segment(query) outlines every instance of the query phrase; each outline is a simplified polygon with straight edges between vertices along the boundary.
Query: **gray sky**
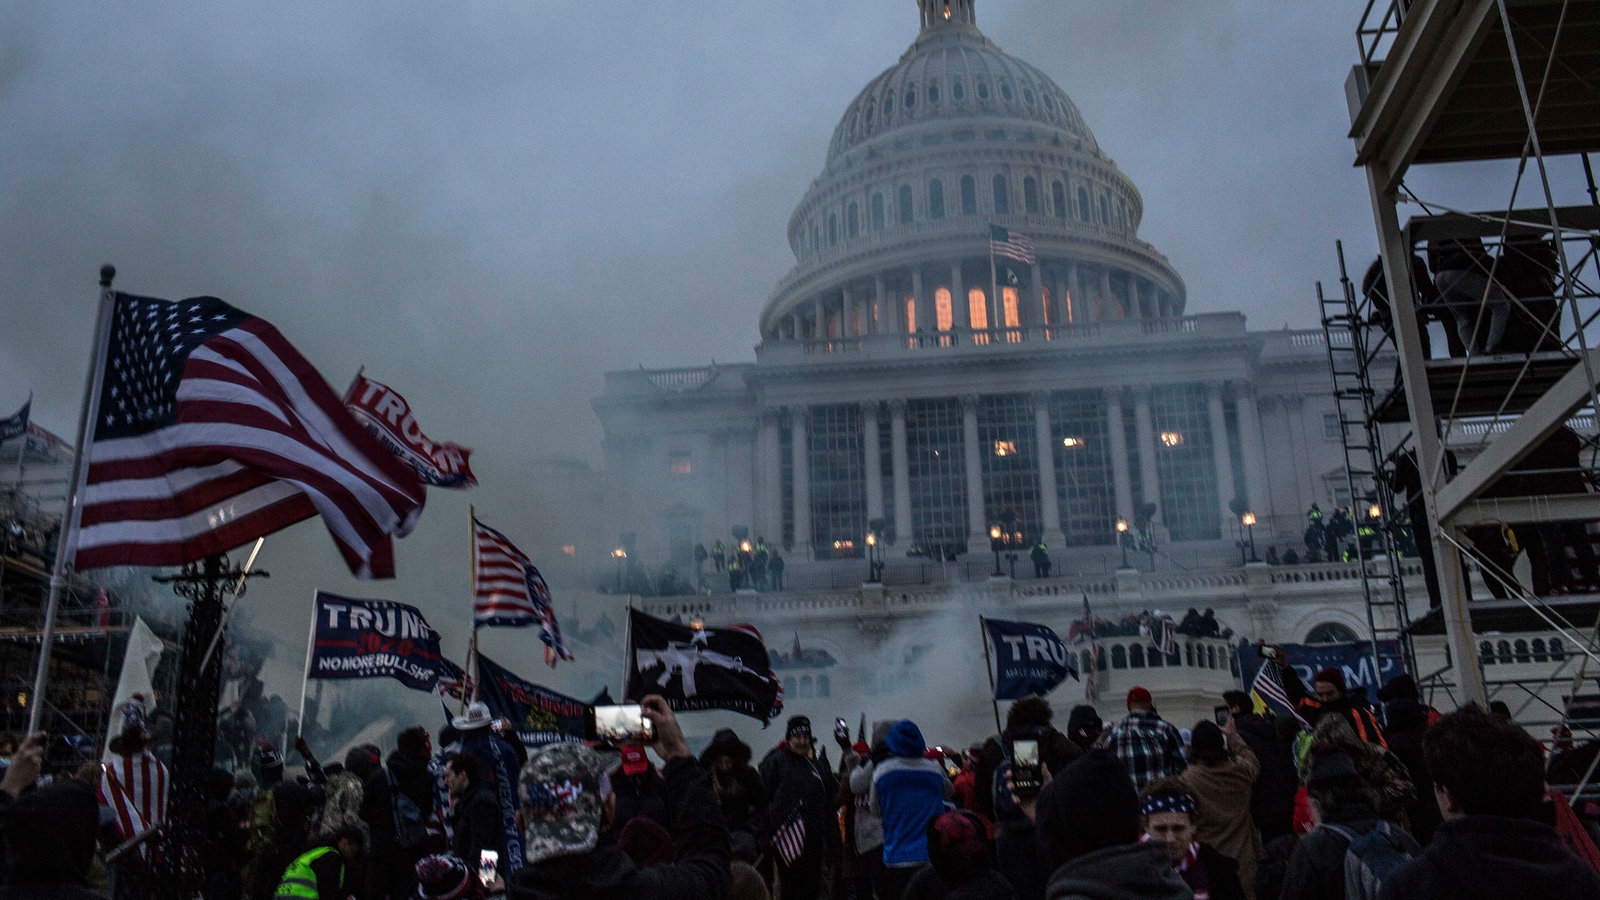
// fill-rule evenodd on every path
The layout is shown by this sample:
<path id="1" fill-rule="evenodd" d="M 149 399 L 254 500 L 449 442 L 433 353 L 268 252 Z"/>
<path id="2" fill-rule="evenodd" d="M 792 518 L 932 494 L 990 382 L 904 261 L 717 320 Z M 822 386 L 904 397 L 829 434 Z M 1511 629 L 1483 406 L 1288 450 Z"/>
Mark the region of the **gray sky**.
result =
<path id="1" fill-rule="evenodd" d="M 788 216 L 821 166 L 835 122 L 861 87 L 896 60 L 916 34 L 916 10 L 909 0 L 755 3 L 749 0 L 438 3 L 17 2 L 0 5 L 0 416 L 35 392 L 34 421 L 72 439 L 88 360 L 97 266 L 116 263 L 119 289 L 171 298 L 210 293 L 271 321 L 341 390 L 360 365 L 407 396 L 431 436 L 470 445 L 484 489 L 471 496 L 434 492 L 418 533 L 399 546 L 400 582 L 361 586 L 347 577 L 320 524 L 304 524 L 269 542 L 262 562 L 276 577 L 252 591 L 250 605 L 284 635 L 302 634 L 311 587 L 420 602 L 454 645 L 464 642 L 466 502 L 538 556 L 552 552 L 560 534 L 525 466 L 532 454 L 599 458 L 599 426 L 589 407 L 607 369 L 751 360 L 759 310 L 794 260 L 784 240 Z M 1143 191 L 1143 238 L 1168 255 L 1187 283 L 1189 312 L 1244 310 L 1253 328 L 1315 326 L 1314 280 L 1336 278 L 1332 242 L 1343 236 L 1358 267 L 1375 246 L 1364 182 L 1352 163 L 1342 82 L 1356 55 L 1354 29 L 1362 1 L 982 0 L 978 24 L 1006 51 L 1041 68 L 1073 97 L 1104 149 Z"/>

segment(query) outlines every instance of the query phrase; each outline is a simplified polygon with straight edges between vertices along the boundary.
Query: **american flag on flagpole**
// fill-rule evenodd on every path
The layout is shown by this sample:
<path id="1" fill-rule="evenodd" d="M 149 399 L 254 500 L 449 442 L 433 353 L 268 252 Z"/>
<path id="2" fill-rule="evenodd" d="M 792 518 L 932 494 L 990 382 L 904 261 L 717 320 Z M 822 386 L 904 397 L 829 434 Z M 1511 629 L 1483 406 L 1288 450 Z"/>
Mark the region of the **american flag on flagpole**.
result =
<path id="1" fill-rule="evenodd" d="M 1141 622 L 1141 631 L 1151 638 L 1153 646 L 1162 654 L 1169 657 L 1177 652 L 1176 623 L 1170 615 L 1157 612 L 1147 613 Z"/>
<path id="2" fill-rule="evenodd" d="M 546 662 L 554 668 L 557 659 L 572 660 L 573 656 L 565 641 L 556 618 L 548 586 L 531 560 L 502 533 L 483 524 L 474 516 L 475 586 L 473 610 L 473 628 L 485 626 L 521 627 L 539 623 L 541 640 L 546 646 Z"/>
<path id="3" fill-rule="evenodd" d="M 806 836 L 805 824 L 798 807 L 785 822 L 776 830 L 773 840 L 779 856 L 785 866 L 792 865 L 804 853 Z"/>
<path id="4" fill-rule="evenodd" d="M 221 553 L 318 514 L 357 577 L 393 577 L 392 535 L 407 535 L 423 509 L 425 494 L 414 473 L 379 444 L 350 415 L 333 389 L 271 324 L 209 296 L 174 302 L 113 292 L 112 328 L 99 372 L 98 403 L 92 412 L 80 520 L 66 547 L 80 569 L 120 565 L 175 566 Z"/>
<path id="5" fill-rule="evenodd" d="M 1033 242 L 1027 236 L 1000 226 L 990 225 L 990 251 L 992 255 L 1011 259 L 1029 265 L 1035 264 L 1037 258 Z"/>
<path id="6" fill-rule="evenodd" d="M 1291 715 L 1304 727 L 1311 727 L 1291 703 L 1283 682 L 1283 674 L 1277 662 L 1264 658 L 1251 686 L 1251 692 L 1254 698 L 1270 702 Z"/>

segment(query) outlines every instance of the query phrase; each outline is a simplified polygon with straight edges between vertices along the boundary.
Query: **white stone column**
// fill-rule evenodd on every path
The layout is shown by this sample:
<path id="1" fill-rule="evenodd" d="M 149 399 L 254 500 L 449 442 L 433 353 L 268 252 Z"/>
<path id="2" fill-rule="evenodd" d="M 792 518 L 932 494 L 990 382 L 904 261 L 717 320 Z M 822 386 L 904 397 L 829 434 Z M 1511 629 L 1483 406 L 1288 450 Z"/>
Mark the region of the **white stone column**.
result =
<path id="1" fill-rule="evenodd" d="M 931 304 L 926 295 L 920 266 L 913 266 L 911 270 L 911 285 L 915 323 L 914 329 L 908 324 L 908 330 L 914 330 L 922 341 L 927 342 L 935 330 L 933 326 L 934 318 L 931 314 Z"/>
<path id="2" fill-rule="evenodd" d="M 1147 503 L 1161 504 L 1161 495 L 1156 457 L 1156 443 L 1150 407 L 1150 386 L 1137 386 L 1134 391 L 1136 437 L 1140 462 L 1141 484 L 1141 499 Z"/>
<path id="3" fill-rule="evenodd" d="M 1231 385 L 1234 391 L 1244 471 L 1242 475 L 1243 483 L 1235 489 L 1244 496 L 1252 511 L 1256 512 L 1259 520 L 1264 520 L 1264 512 L 1270 507 L 1269 487 L 1265 459 L 1265 452 L 1257 399 L 1252 387 L 1246 383 L 1235 382 Z"/>
<path id="4" fill-rule="evenodd" d="M 865 470 L 866 514 L 869 521 L 884 518 L 881 461 L 881 431 L 879 421 L 879 401 L 862 403 L 863 423 L 863 447 Z"/>
<path id="5" fill-rule="evenodd" d="M 964 335 L 960 339 L 965 342 L 971 340 L 967 336 L 973 326 L 970 319 L 970 307 L 967 300 L 965 287 L 963 282 L 961 262 L 957 261 L 951 265 L 951 283 L 953 322 L 953 326 L 959 334 Z"/>
<path id="6" fill-rule="evenodd" d="M 1224 409 L 1222 384 L 1211 384 L 1206 386 L 1210 427 L 1219 506 L 1222 525 L 1220 534 L 1224 537 L 1230 535 L 1239 524 L 1229 505 L 1231 500 L 1238 496 L 1233 470 Z"/>
<path id="7" fill-rule="evenodd" d="M 1046 391 L 1036 391 L 1031 396 L 1034 414 L 1035 436 L 1041 516 L 1041 538 L 1048 548 L 1060 548 L 1064 546 L 1065 540 L 1061 525 L 1056 468 L 1054 464 L 1056 447 L 1050 413 L 1050 393 Z"/>
<path id="8" fill-rule="evenodd" d="M 1131 523 L 1134 512 L 1128 450 L 1122 399 L 1123 387 L 1106 389 L 1107 428 L 1109 441 L 1108 451 L 1112 460 L 1114 492 L 1117 516 L 1126 519 Z"/>
<path id="9" fill-rule="evenodd" d="M 906 423 L 906 400 L 890 400 L 891 424 L 891 442 L 894 514 L 896 546 L 908 546 L 914 541 L 910 487 L 909 459 Z"/>
<path id="10" fill-rule="evenodd" d="M 1092 304 L 1084 294 L 1079 264 L 1074 262 L 1069 265 L 1068 276 L 1068 286 L 1072 299 L 1071 306 L 1073 311 L 1072 322 L 1077 323 L 1092 321 Z"/>
<path id="11" fill-rule="evenodd" d="M 794 551 L 802 560 L 811 561 L 814 553 L 811 519 L 808 449 L 809 411 L 806 405 L 796 405 L 789 407 L 792 448 L 792 464 Z"/>
<path id="12" fill-rule="evenodd" d="M 853 293 L 848 285 L 842 288 L 841 311 L 841 336 L 845 338 L 856 336 L 855 321 L 855 314 L 856 310 Z"/>
<path id="13" fill-rule="evenodd" d="M 963 452 L 965 475 L 969 537 L 969 552 L 974 552 L 972 548 L 987 548 L 989 540 L 981 464 L 983 448 L 979 446 L 979 434 L 977 418 L 978 396 L 966 395 L 960 398 L 963 426 Z"/>
<path id="14" fill-rule="evenodd" d="M 761 533 L 772 536 L 777 545 L 781 545 L 782 525 L 782 485 L 779 410 L 774 407 L 761 410 L 758 428 L 758 438 L 760 458 L 759 468 L 761 483 L 759 510 L 756 520 Z"/>

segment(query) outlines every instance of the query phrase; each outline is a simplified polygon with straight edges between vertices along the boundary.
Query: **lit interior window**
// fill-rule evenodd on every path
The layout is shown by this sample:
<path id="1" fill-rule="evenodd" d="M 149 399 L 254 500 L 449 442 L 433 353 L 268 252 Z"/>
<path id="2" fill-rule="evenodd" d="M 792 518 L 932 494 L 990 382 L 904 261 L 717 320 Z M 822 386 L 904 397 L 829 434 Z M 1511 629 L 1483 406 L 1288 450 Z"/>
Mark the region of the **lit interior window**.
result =
<path id="1" fill-rule="evenodd" d="M 561 546 L 562 554 L 570 557 L 574 557 L 576 553 L 575 545 L 571 544 L 565 544 Z"/>
<path id="2" fill-rule="evenodd" d="M 971 288 L 968 293 L 968 302 L 971 327 L 976 330 L 983 331 L 989 329 L 986 295 L 980 288 Z M 987 334 L 974 335 L 974 343 L 985 344 L 989 341 Z"/>
<path id="3" fill-rule="evenodd" d="M 948 288 L 941 287 L 935 292 L 936 320 L 937 329 L 942 332 L 949 332 L 953 326 L 953 311 L 951 293 Z"/>
<path id="4" fill-rule="evenodd" d="M 1171 431 L 1165 431 L 1160 434 L 1160 440 L 1163 445 L 1167 447 L 1175 447 L 1184 443 L 1184 437 L 1181 432 Z"/>
<path id="5" fill-rule="evenodd" d="M 1008 457 L 1017 455 L 1017 450 L 1015 442 L 1010 440 L 995 440 L 993 443 L 993 452 L 996 457 Z"/>
<path id="6" fill-rule="evenodd" d="M 1081 437 L 1067 436 L 1062 439 L 1062 445 L 1067 448 L 1078 448 L 1084 446 L 1085 442 Z"/>
<path id="7" fill-rule="evenodd" d="M 670 471 L 673 476 L 686 476 L 692 474 L 692 462 L 689 453 L 674 453 L 671 458 L 670 463 Z"/>

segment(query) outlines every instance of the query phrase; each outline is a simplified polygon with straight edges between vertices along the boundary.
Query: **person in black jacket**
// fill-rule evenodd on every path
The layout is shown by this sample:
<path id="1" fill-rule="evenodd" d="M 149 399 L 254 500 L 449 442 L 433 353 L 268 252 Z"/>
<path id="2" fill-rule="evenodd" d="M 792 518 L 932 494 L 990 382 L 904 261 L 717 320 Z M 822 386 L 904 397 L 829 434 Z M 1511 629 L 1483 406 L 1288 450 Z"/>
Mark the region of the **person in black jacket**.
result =
<path id="1" fill-rule="evenodd" d="M 477 758 L 466 752 L 451 756 L 445 763 L 443 780 L 451 799 L 450 819 L 453 832 L 452 853 L 466 864 L 474 879 L 477 875 L 483 850 L 494 851 L 499 859 L 505 856 L 505 833 L 501 821 L 499 805 L 483 784 Z"/>
<path id="2" fill-rule="evenodd" d="M 1291 833 L 1295 797 L 1299 784 L 1291 741 L 1280 740 L 1273 718 L 1255 713 L 1249 694 L 1235 690 L 1223 693 L 1223 699 L 1238 733 L 1259 761 L 1260 771 L 1253 787 L 1251 806 L 1252 818 L 1261 834 L 1263 845 L 1278 836 Z"/>
<path id="3" fill-rule="evenodd" d="M 1318 825 L 1297 842 L 1290 856 L 1282 887 L 1281 900 L 1341 900 L 1346 897 L 1345 861 L 1353 841 L 1381 829 L 1400 852 L 1409 857 L 1421 850 L 1409 834 L 1384 822 L 1378 817 L 1376 793 L 1362 781 L 1350 756 L 1342 750 L 1313 750 L 1307 785 Z"/>
<path id="4" fill-rule="evenodd" d="M 797 811 L 805 825 L 804 851 L 790 864 L 778 863 L 786 900 L 814 900 L 824 893 L 823 874 L 825 862 L 838 853 L 840 837 L 833 810 L 833 800 L 837 792 L 837 781 L 830 767 L 812 755 L 813 741 L 809 718 L 793 715 L 786 724 L 785 741 L 766 755 L 758 769 L 769 798 L 768 813 L 769 826 L 775 831 L 785 825 Z"/>
<path id="5" fill-rule="evenodd" d="M 709 776 L 690 752 L 675 716 L 660 696 L 651 695 L 641 701 L 645 716 L 655 725 L 654 749 L 662 757 L 676 858 L 673 863 L 641 869 L 614 843 L 600 840 L 615 821 L 615 797 L 611 794 L 606 762 L 595 751 L 576 743 L 551 744 L 533 753 L 521 773 L 518 791 L 525 827 L 526 866 L 508 878 L 508 900 L 581 900 L 624 897 L 642 900 L 720 900 L 727 896 L 730 880 L 729 838 Z"/>
<path id="6" fill-rule="evenodd" d="M 1537 897 L 1546 900 L 1600 897 L 1600 875 L 1567 849 L 1554 829 L 1540 820 L 1545 796 L 1542 752 L 1537 742 L 1517 725 L 1496 721 L 1474 705 L 1442 717 L 1425 735 L 1423 747 L 1443 821 L 1426 851 L 1385 880 L 1380 896 L 1386 900 L 1433 900 L 1439 898 Z"/>
<path id="7" fill-rule="evenodd" d="M 424 841 L 420 843 L 403 839 L 395 825 L 399 812 L 395 804 L 394 787 L 407 797 L 425 822 L 431 818 L 434 806 L 434 777 L 427 767 L 433 750 L 427 729 L 417 724 L 402 731 L 397 740 L 397 748 L 389 757 L 385 766 L 372 773 L 364 787 L 361 814 L 369 829 L 369 865 L 367 875 L 366 900 L 398 900 L 409 897 L 416 891 L 415 866 L 420 859 L 436 849 Z"/>
<path id="8" fill-rule="evenodd" d="M 94 788 L 73 779 L 62 779 L 30 791 L 40 773 L 45 749 L 45 736 L 42 732 L 29 736 L 17 750 L 0 786 L 0 834 L 4 837 L 6 870 L 4 886 L 0 886 L 0 898 L 55 900 L 104 900 L 105 895 L 85 888 L 85 880 L 94 856 L 98 814 Z"/>
<path id="9" fill-rule="evenodd" d="M 733 844 L 734 855 L 753 862 L 756 851 L 756 839 L 766 833 L 767 795 L 759 775 L 750 764 L 752 749 L 731 729 L 718 730 L 700 757 L 701 765 L 709 771 Z"/>
<path id="10" fill-rule="evenodd" d="M 1419 843 L 1427 846 L 1441 818 L 1423 751 L 1423 739 L 1428 726 L 1438 718 L 1438 712 L 1420 703 L 1420 690 L 1411 675 L 1402 674 L 1390 680 L 1379 690 L 1379 698 L 1384 704 L 1390 750 L 1406 768 L 1416 789 L 1416 801 L 1407 812 L 1409 830 Z"/>

